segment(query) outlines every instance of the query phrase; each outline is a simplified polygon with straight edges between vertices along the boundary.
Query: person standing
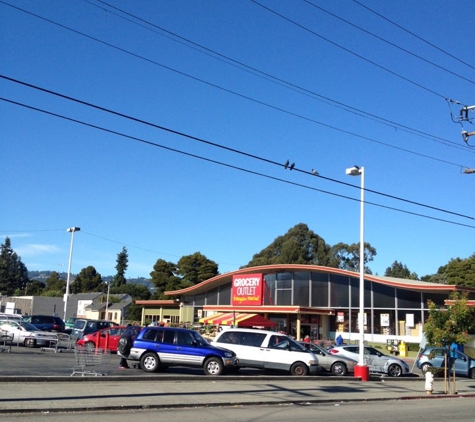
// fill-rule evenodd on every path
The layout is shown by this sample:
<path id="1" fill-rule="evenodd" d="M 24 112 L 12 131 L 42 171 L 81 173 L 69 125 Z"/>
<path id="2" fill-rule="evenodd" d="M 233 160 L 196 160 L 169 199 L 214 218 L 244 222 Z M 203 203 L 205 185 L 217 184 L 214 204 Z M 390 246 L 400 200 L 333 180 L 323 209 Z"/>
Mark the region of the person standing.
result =
<path id="1" fill-rule="evenodd" d="M 132 334 L 132 330 L 128 329 L 133 325 L 129 324 L 128 323 L 127 327 L 119 340 L 117 354 L 121 357 L 119 365 L 119 369 L 129 369 L 127 361 L 127 357 L 129 356 L 131 348 L 133 343 Z"/>

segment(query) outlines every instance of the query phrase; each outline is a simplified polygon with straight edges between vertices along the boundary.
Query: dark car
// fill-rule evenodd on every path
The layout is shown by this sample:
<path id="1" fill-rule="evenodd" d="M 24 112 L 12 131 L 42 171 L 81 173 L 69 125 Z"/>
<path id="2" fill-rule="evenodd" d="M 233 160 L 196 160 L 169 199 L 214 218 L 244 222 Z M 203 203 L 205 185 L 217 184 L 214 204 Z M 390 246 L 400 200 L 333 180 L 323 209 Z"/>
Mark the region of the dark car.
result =
<path id="1" fill-rule="evenodd" d="M 419 354 L 416 363 L 417 367 L 424 373 L 431 367 L 440 368 L 445 368 L 446 350 L 442 347 L 427 347 Z M 454 350 L 450 350 L 447 356 L 449 366 L 453 364 L 457 375 L 466 377 L 475 378 L 475 360 L 469 356 L 459 351 Z M 452 374 L 452 369 L 450 368 L 451 372 Z"/>
<path id="2" fill-rule="evenodd" d="M 97 347 L 104 350 L 109 350 L 112 352 L 117 352 L 118 344 L 119 340 L 122 335 L 128 335 L 134 340 L 143 327 L 137 326 L 112 326 L 93 333 L 89 333 L 78 339 L 77 343 L 79 346 L 83 346 L 88 350 L 92 351 Z"/>
<path id="3" fill-rule="evenodd" d="M 105 320 L 97 320 L 77 318 L 75 322 L 71 332 L 71 339 L 79 339 L 85 335 L 96 332 L 100 330 L 114 326 L 118 326 L 118 324 L 114 322 Z"/>
<path id="4" fill-rule="evenodd" d="M 39 329 L 39 330 L 46 331 L 65 332 L 65 325 L 64 320 L 57 316 L 43 315 L 32 315 L 22 318 L 27 322 Z"/>
<path id="5" fill-rule="evenodd" d="M 129 360 L 139 361 L 141 369 L 147 372 L 156 372 L 160 369 L 165 369 L 170 366 L 177 366 L 198 367 L 203 368 L 206 375 L 221 375 L 226 369 L 235 369 L 237 364 L 236 354 L 232 351 L 210 345 L 197 331 L 182 328 L 162 327 L 152 327 L 150 326 L 145 328 L 138 334 L 128 357 Z"/>

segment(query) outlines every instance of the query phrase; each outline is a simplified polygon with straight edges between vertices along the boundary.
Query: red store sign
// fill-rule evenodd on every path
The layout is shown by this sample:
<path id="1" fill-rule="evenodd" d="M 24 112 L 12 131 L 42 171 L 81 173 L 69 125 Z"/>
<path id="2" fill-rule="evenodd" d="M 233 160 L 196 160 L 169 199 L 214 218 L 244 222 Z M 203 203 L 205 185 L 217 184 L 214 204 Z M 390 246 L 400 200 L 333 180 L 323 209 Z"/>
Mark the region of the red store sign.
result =
<path id="1" fill-rule="evenodd" d="M 257 306 L 261 306 L 263 301 L 263 284 L 264 282 L 262 274 L 248 274 L 244 275 L 234 275 L 232 282 L 232 306 L 247 306 L 251 305 Z"/>

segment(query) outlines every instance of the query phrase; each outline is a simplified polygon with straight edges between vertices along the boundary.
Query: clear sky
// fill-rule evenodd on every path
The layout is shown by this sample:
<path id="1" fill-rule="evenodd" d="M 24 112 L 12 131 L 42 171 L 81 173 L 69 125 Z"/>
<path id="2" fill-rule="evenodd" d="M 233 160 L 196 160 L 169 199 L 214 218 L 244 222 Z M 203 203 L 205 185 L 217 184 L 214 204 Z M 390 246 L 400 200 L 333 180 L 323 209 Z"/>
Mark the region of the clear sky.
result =
<path id="1" fill-rule="evenodd" d="M 65 229 L 76 225 L 82 229 L 74 235 L 73 274 L 92 264 L 101 275 L 114 275 L 117 255 L 126 245 L 129 255 L 128 277 L 148 277 L 157 259 L 177 262 L 182 256 L 199 252 L 218 263 L 221 274 L 247 264 L 254 255 L 298 223 L 305 223 L 329 244 L 360 242 L 360 178 L 345 176 L 345 169 L 356 165 L 365 167 L 365 240 L 378 250 L 370 269 L 380 276 L 396 259 L 421 276 L 434 273 L 452 258 L 467 258 L 475 252 L 474 174 L 464 174 L 462 169 L 475 167 L 475 150 L 462 141 L 461 130 L 474 131 L 473 122 L 453 122 L 464 105 L 475 105 L 475 44 L 472 39 L 475 9 L 471 4 L 444 0 L 398 1 L 354 0 L 229 0 L 100 1 L 96 0 L 45 1 L 29 0 L 0 0 L 0 134 L 1 150 L 0 243 L 7 237 L 29 270 L 67 271 L 71 235 Z M 296 165 L 292 171 L 283 167 L 287 160 Z M 475 135 L 467 142 L 475 146 Z"/>

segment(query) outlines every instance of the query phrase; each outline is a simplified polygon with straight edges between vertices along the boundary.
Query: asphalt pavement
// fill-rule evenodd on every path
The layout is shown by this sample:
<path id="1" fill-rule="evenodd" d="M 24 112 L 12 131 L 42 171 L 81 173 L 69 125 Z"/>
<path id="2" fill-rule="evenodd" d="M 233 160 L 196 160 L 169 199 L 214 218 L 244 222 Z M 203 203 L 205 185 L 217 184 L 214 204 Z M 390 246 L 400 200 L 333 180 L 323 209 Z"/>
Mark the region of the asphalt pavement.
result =
<path id="1" fill-rule="evenodd" d="M 442 378 L 436 378 L 433 394 L 428 395 L 425 390 L 425 380 L 417 369 L 411 376 L 396 378 L 372 376 L 368 382 L 352 376 L 336 377 L 330 375 L 322 376 L 295 377 L 250 370 L 238 375 L 213 377 L 203 375 L 203 371 L 185 368 L 173 368 L 165 373 L 149 374 L 138 369 L 118 370 L 118 356 L 113 355 L 108 359 L 94 362 L 86 368 L 76 368 L 80 372 L 72 375 L 77 359 L 73 351 L 58 353 L 14 347 L 10 353 L 0 353 L 0 413 L 30 413 L 69 412 L 93 410 L 130 410 L 185 407 L 237 406 L 269 404 L 328 403 L 393 400 L 434 399 L 461 397 L 475 397 L 475 379 L 459 378 L 447 386 Z M 407 359 L 411 369 L 414 360 Z"/>

